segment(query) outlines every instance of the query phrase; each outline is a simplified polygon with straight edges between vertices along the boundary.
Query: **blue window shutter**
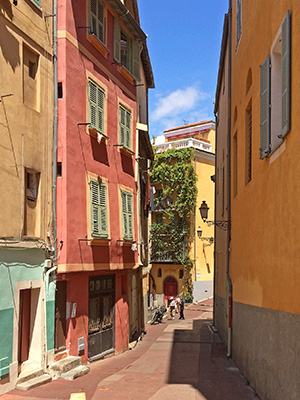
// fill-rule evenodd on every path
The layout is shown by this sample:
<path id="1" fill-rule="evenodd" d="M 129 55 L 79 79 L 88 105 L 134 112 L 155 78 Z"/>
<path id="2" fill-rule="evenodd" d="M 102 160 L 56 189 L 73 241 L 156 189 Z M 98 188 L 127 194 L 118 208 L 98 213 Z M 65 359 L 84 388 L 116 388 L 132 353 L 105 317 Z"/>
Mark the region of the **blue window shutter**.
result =
<path id="1" fill-rule="evenodd" d="M 270 153 L 270 57 L 269 54 L 260 67 L 260 158 L 263 159 Z"/>
<path id="2" fill-rule="evenodd" d="M 281 132 L 282 137 L 286 136 L 290 129 L 290 11 L 288 11 L 281 26 L 281 79 L 282 83 L 281 94 L 282 121 Z"/>

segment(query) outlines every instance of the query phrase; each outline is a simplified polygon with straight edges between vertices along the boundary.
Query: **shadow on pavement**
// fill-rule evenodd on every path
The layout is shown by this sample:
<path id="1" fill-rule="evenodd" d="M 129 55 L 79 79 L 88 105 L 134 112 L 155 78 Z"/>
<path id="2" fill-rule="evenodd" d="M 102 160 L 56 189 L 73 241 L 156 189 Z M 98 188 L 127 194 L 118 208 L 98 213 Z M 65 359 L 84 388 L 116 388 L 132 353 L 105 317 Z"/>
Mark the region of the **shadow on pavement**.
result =
<path id="1" fill-rule="evenodd" d="M 258 400 L 250 386 L 247 385 L 245 379 L 241 374 L 232 359 L 228 359 L 226 355 L 226 349 L 216 333 L 214 333 L 210 327 L 212 320 L 193 320 L 193 330 L 175 329 L 169 367 L 168 384 L 187 385 L 192 385 L 206 400 Z"/>

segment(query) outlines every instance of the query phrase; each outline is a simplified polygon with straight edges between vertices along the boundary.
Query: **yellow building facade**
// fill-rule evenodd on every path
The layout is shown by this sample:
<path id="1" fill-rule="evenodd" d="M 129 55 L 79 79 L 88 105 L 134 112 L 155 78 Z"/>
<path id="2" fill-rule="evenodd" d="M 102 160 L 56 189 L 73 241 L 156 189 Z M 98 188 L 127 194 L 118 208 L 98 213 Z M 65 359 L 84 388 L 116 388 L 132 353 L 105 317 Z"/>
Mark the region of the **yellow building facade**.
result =
<path id="1" fill-rule="evenodd" d="M 210 218 L 214 219 L 214 185 L 213 178 L 215 170 L 214 158 L 215 144 L 215 124 L 211 121 L 203 121 L 191 124 L 164 131 L 164 143 L 154 145 L 156 152 L 160 153 L 172 149 L 179 149 L 190 148 L 194 150 L 194 158 L 193 162 L 197 178 L 197 192 L 196 209 L 191 218 L 191 233 L 187 241 L 189 248 L 189 255 L 193 265 L 190 274 L 190 278 L 193 283 L 193 295 L 194 301 L 204 300 L 213 296 L 213 290 L 214 228 L 203 223 L 198 209 L 204 199 L 210 207 Z M 186 284 L 187 276 L 185 276 L 184 266 L 166 259 L 162 262 L 152 260 L 152 264 L 149 285 L 153 289 L 149 291 L 154 293 L 158 304 L 166 303 L 170 297 L 179 294 L 185 294 L 187 289 Z M 152 214 L 152 222 L 156 222 L 157 216 L 155 210 Z"/>
<path id="2" fill-rule="evenodd" d="M 223 151 L 229 162 L 223 176 L 219 174 L 216 185 L 217 192 L 216 201 L 217 213 L 222 209 L 222 186 L 231 192 L 225 196 L 226 216 L 231 221 L 231 231 L 216 239 L 216 253 L 221 252 L 216 257 L 216 280 L 219 286 L 216 301 L 218 305 L 215 316 L 217 326 L 227 339 L 233 337 L 228 342 L 229 351 L 260 397 L 277 400 L 285 398 L 298 400 L 300 393 L 297 354 L 299 350 L 298 332 L 300 325 L 298 294 L 299 270 L 296 264 L 299 247 L 297 236 L 296 216 L 300 207 L 299 198 L 299 184 L 294 175 L 299 163 L 299 100 L 299 66 L 300 8 L 298 1 L 282 0 L 276 2 L 265 0 L 245 0 L 230 2 L 223 38 L 216 102 L 217 122 L 217 172 L 222 170 Z M 232 315 L 229 306 L 232 295 Z"/>

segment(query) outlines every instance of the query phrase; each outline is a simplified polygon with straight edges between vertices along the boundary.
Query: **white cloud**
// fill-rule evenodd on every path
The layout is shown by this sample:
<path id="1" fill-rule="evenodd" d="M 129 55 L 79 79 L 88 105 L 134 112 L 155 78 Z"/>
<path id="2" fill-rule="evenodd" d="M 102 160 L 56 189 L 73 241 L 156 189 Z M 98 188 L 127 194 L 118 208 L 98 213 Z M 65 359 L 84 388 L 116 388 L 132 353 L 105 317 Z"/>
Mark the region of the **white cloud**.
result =
<path id="1" fill-rule="evenodd" d="M 204 92 L 203 92 L 196 87 L 190 87 L 183 89 L 179 89 L 170 93 L 166 97 L 162 97 L 158 99 L 157 104 L 151 116 L 153 121 L 163 120 L 168 119 L 174 119 L 181 114 L 185 114 L 189 111 L 194 109 L 199 101 L 207 99 L 209 96 Z"/>

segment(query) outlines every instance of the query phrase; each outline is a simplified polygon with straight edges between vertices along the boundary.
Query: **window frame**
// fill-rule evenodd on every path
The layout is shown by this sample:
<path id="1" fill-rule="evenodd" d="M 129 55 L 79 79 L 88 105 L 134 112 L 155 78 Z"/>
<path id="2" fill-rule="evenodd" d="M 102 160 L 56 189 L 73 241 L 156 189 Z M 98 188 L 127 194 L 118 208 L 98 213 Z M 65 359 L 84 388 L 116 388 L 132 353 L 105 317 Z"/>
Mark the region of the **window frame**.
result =
<path id="1" fill-rule="evenodd" d="M 121 207 L 122 229 L 122 234 L 123 240 L 133 240 L 134 235 L 133 234 L 133 195 L 132 193 L 125 190 L 121 189 Z"/>
<path id="2" fill-rule="evenodd" d="M 105 131 L 104 123 L 105 119 L 105 90 L 100 87 L 93 79 L 89 78 L 88 79 L 88 103 L 89 123 L 89 127 L 90 129 L 94 129 L 104 135 Z M 93 84 L 95 86 L 96 94 L 96 101 L 91 100 L 91 88 Z M 92 120 L 92 112 L 94 106 L 95 112 L 95 124 Z M 103 106 L 100 105 L 99 98 L 99 94 L 101 94 L 102 98 L 102 102 Z M 99 115 L 101 115 L 101 120 L 100 122 Z"/>
<path id="3" fill-rule="evenodd" d="M 132 112 L 125 107 L 121 104 L 119 102 L 119 144 L 126 148 L 127 149 L 131 150 L 132 146 L 131 144 L 132 140 Z M 122 122 L 123 120 L 122 113 L 126 113 L 124 115 L 124 123 Z M 127 117 L 129 117 L 129 124 L 127 118 Z M 122 134 L 122 130 L 124 130 L 124 134 Z M 122 138 L 123 135 L 123 140 Z"/>
<path id="4" fill-rule="evenodd" d="M 100 0 L 89 0 L 89 7 L 88 11 L 89 15 L 89 34 L 94 35 L 104 46 L 106 42 L 106 27 L 105 8 L 105 4 Z M 100 20 L 98 16 L 99 6 L 101 6 L 102 10 L 103 20 Z M 99 30 L 99 24 L 102 25 L 103 36 L 102 38 L 98 31 L 97 30 Z M 95 18 L 96 29 L 96 32 L 93 31 L 93 26 L 92 19 Z M 92 2 L 95 2 L 96 6 L 96 13 L 93 12 L 92 7 Z"/>
<path id="5" fill-rule="evenodd" d="M 290 10 L 288 10 L 272 44 L 270 52 L 264 61 L 260 66 L 260 158 L 263 159 L 269 156 L 280 147 L 290 130 L 291 120 L 291 101 L 290 97 L 291 89 L 291 27 L 291 17 Z M 280 42 L 281 50 L 277 49 Z M 280 86 L 276 83 L 280 79 Z"/>
<path id="6" fill-rule="evenodd" d="M 90 189 L 90 218 L 91 238 L 108 238 L 108 203 L 107 199 L 108 193 L 108 188 L 107 183 L 97 180 L 91 177 L 89 181 Z M 95 220 L 95 213 L 97 213 L 97 220 Z M 97 192 L 93 194 L 93 190 L 96 190 Z M 95 227 L 98 226 L 98 228 Z"/>

